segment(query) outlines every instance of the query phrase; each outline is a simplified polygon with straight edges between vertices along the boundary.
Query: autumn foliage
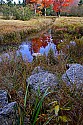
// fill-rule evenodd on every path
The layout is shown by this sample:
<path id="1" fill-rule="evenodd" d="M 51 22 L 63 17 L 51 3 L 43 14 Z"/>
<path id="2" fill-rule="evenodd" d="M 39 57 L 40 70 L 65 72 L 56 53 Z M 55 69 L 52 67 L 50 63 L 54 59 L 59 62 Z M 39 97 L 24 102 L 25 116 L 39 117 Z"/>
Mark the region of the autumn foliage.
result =
<path id="1" fill-rule="evenodd" d="M 36 7 L 37 7 L 37 4 L 40 4 L 41 7 L 40 8 L 44 8 L 45 10 L 46 11 L 46 8 L 48 8 L 51 5 L 53 6 L 53 9 L 55 12 L 60 12 L 62 10 L 63 7 L 70 6 L 74 0 L 30 0 L 30 3 L 32 3 L 34 5 L 34 2 L 36 4 Z M 28 3 L 28 0 L 26 0 L 26 3 Z M 37 8 L 36 9 L 37 9 Z M 46 13 L 46 12 L 45 13 Z"/>
<path id="2" fill-rule="evenodd" d="M 42 4 L 44 7 L 48 7 L 52 4 L 53 4 L 54 1 L 52 0 L 42 0 Z"/>
<path id="3" fill-rule="evenodd" d="M 54 12 L 55 10 L 56 12 L 61 11 L 62 7 L 68 6 L 72 4 L 71 3 L 74 1 L 72 0 L 54 0 L 53 8 Z"/>

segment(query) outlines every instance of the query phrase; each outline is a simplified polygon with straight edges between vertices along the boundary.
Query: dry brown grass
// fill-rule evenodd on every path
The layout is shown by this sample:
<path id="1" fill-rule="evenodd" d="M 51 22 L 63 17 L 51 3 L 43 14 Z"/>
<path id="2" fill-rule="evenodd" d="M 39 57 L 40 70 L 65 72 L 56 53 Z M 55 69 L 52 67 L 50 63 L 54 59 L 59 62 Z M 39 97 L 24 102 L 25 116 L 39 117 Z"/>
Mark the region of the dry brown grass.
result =
<path id="1" fill-rule="evenodd" d="M 28 21 L 14 20 L 4 20 L 0 19 L 0 34 L 10 33 L 13 32 L 22 30 L 39 29 L 40 28 L 41 30 L 42 26 L 49 25 L 52 23 L 52 19 L 50 18 L 38 18 L 36 19 L 32 19 Z M 83 26 L 83 17 L 60 17 L 59 19 L 58 17 L 54 23 L 54 26 L 60 26 L 58 27 L 62 26 L 75 25 L 79 26 Z"/>
<path id="2" fill-rule="evenodd" d="M 18 105 L 22 108 L 22 111 L 24 111 L 24 97 L 26 89 L 26 78 L 30 76 L 34 68 L 35 67 L 41 65 L 39 66 L 44 66 L 45 69 L 58 75 L 59 84 L 55 87 L 54 91 L 49 93 L 45 99 L 42 106 L 40 113 L 39 117 L 38 115 L 37 124 L 35 125 L 44 125 L 44 122 L 46 122 L 50 119 L 49 118 L 53 117 L 49 123 L 46 125 L 57 125 L 58 123 L 61 125 L 67 125 L 65 124 L 72 125 L 82 125 L 83 121 L 83 114 L 82 110 L 83 106 L 82 107 L 83 102 L 82 95 L 82 88 L 81 86 L 78 90 L 75 85 L 69 86 L 66 85 L 61 79 L 61 74 L 64 74 L 61 72 L 64 72 L 64 64 L 65 60 L 60 58 L 58 58 L 58 64 L 53 64 L 52 61 L 50 65 L 46 60 L 48 60 L 44 58 L 46 57 L 42 57 L 40 61 L 39 59 L 31 63 L 25 62 L 23 60 L 20 55 L 20 57 L 15 60 L 14 57 L 13 60 L 0 63 L 0 88 L 8 91 L 11 98 L 11 101 L 17 101 Z M 42 93 L 36 94 L 29 88 L 27 100 L 27 103 L 25 113 L 25 120 L 27 120 L 25 125 L 32 125 L 31 120 L 33 114 L 32 113 L 34 110 L 34 106 L 38 98 L 38 102 L 39 102 L 42 96 Z M 55 115 L 55 103 L 52 102 L 57 102 L 61 109 L 59 109 L 59 113 L 58 116 Z M 66 118 L 70 119 L 69 121 L 65 123 L 65 122 L 58 120 L 57 122 L 57 117 L 59 118 L 61 116 L 66 116 Z M 22 116 L 23 118 L 24 116 L 20 110 L 19 112 L 20 120 Z M 21 91 L 21 95 L 20 97 L 20 93 Z M 52 56 L 52 53 L 51 54 Z M 68 109 L 70 110 L 67 110 Z M 22 124 L 22 121 L 21 122 Z"/>
<path id="3" fill-rule="evenodd" d="M 52 20 L 53 19 L 42 18 L 38 18 L 36 19 L 32 19 L 28 21 L 14 20 L 0 20 L 0 34 L 4 34 L 8 33 L 15 32 L 22 30 L 38 29 L 40 28 L 41 30 L 42 26 L 43 26 L 51 24 Z"/>
<path id="4" fill-rule="evenodd" d="M 75 87 L 75 86 L 70 87 L 66 86 L 66 84 L 62 82 L 61 77 L 64 72 L 66 67 L 65 68 L 66 62 L 67 60 L 64 59 L 64 55 L 57 58 L 57 60 L 54 60 L 52 57 L 52 52 L 49 56 L 49 60 L 51 60 L 51 62 L 47 62 L 48 59 L 44 57 L 31 63 L 26 62 L 25 63 L 21 57 L 17 58 L 14 56 L 15 57 L 11 60 L 4 61 L 0 63 L 0 88 L 8 90 L 9 94 L 11 97 L 11 101 L 17 101 L 17 102 L 23 109 L 24 103 L 24 96 L 26 89 L 26 78 L 30 76 L 33 70 L 36 66 L 42 66 L 47 70 L 48 70 L 53 73 L 57 74 L 59 81 L 59 82 L 58 86 L 55 87 L 55 91 L 48 96 L 47 95 L 47 99 L 44 102 L 39 116 L 38 119 L 42 121 L 39 121 L 38 125 L 43 125 L 43 121 L 41 116 L 46 116 L 46 120 L 49 120 L 49 117 L 55 116 L 54 111 L 54 109 L 53 112 L 49 112 L 54 108 L 53 106 L 49 106 L 49 104 L 55 101 L 59 102 L 59 106 L 62 108 L 66 108 L 68 107 L 71 109 L 68 111 L 65 110 L 61 111 L 60 109 L 59 115 L 58 117 L 64 115 L 69 117 L 71 121 L 64 123 L 60 121 L 57 121 L 57 117 L 54 117 L 50 122 L 49 125 L 59 124 L 64 125 L 68 124 L 69 125 L 82 125 L 83 121 L 83 113 L 82 111 L 83 107 L 82 90 L 80 89 L 77 91 Z M 42 20 L 47 22 L 48 20 L 50 23 L 50 19 L 43 19 L 43 17 L 41 21 L 41 19 L 32 19 L 30 23 L 30 21 L 7 21 L 2 20 L 0 24 L 0 27 L 8 26 L 6 25 L 10 26 L 10 32 L 14 30 L 23 29 L 30 28 L 32 28 L 28 26 L 36 27 L 35 28 L 40 26 L 43 25 L 44 25 L 42 21 Z M 30 125 L 32 114 L 33 108 L 36 98 L 36 95 L 30 91 L 27 100 L 26 112 L 26 116 L 28 119 L 28 120 L 27 124 Z M 68 20 L 73 20 L 72 23 L 74 23 L 74 21 L 77 25 L 79 22 L 79 21 L 76 20 L 79 18 L 74 18 L 67 17 L 69 18 L 60 17 L 62 18 L 57 19 L 55 23 L 55 25 L 57 25 L 59 24 L 58 20 L 61 21 L 62 19 L 62 23 L 60 24 L 67 23 Z M 21 97 L 19 94 L 20 90 L 23 93 Z M 83 26 L 83 23 L 80 21 L 80 25 L 81 23 Z M 40 97 L 39 97 L 36 99 L 40 99 Z M 38 26 L 37 25 L 39 24 L 41 24 L 39 26 Z M 82 18 L 79 19 L 82 20 Z M 39 21 L 39 23 L 38 22 L 36 21 Z M 11 28 L 12 26 L 12 30 Z M 21 29 L 19 28 L 21 27 Z M 7 30 L 6 28 L 5 30 Z M 56 61 L 56 65 L 55 63 Z M 45 118 L 44 119 L 45 121 Z"/>
<path id="5" fill-rule="evenodd" d="M 58 27 L 62 26 L 60 27 L 64 26 L 62 27 L 72 25 L 83 26 L 83 17 L 59 17 L 61 18 L 57 18 L 54 24 L 56 26 L 60 26 Z"/>
<path id="6" fill-rule="evenodd" d="M 29 20 L 29 21 L 13 20 L 0 20 L 0 44 L 10 44 L 14 43 L 12 44 L 16 43 L 14 44 L 21 42 L 21 40 L 25 38 L 33 33 L 38 33 L 40 31 L 47 29 L 48 26 L 52 25 L 53 20 L 51 19 L 53 18 L 47 19 L 49 18 L 41 17 L 43 18 L 39 17 L 39 19 L 37 16 L 37 18 Z"/>

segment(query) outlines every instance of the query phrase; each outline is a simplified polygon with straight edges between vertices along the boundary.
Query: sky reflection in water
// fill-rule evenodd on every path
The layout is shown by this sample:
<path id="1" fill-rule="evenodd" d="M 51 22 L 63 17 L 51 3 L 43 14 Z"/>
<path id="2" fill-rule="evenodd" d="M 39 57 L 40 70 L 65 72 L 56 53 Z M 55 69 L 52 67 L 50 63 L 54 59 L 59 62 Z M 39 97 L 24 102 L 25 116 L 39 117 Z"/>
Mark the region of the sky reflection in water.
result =
<path id="1" fill-rule="evenodd" d="M 23 60 L 29 60 L 27 61 L 32 62 L 33 58 L 33 57 L 30 50 L 30 43 L 29 42 L 25 43 L 27 42 L 23 42 L 19 47 L 19 49 L 18 54 L 20 52 L 22 56 Z"/>
<path id="2" fill-rule="evenodd" d="M 47 33 L 45 34 L 44 34 L 40 37 L 39 38 L 35 38 L 30 41 L 27 40 L 22 43 L 19 47 L 19 50 L 17 52 L 18 54 L 21 53 L 24 60 L 28 60 L 28 62 L 32 62 L 33 58 L 32 54 L 35 53 L 39 53 L 44 54 L 44 52 L 47 56 L 49 51 L 51 49 L 52 49 L 54 53 L 55 56 L 58 52 L 56 48 L 56 46 L 53 42 L 53 40 L 51 34 L 52 33 Z"/>

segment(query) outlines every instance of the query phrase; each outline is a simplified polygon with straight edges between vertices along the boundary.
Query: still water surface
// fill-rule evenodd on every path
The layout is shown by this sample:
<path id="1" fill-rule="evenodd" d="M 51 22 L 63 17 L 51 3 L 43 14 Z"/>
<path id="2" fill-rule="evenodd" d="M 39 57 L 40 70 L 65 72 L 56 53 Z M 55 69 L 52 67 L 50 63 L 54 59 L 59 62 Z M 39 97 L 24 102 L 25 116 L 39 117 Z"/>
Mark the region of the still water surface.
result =
<path id="1" fill-rule="evenodd" d="M 18 50 L 16 50 L 16 52 L 17 56 L 21 54 L 23 59 L 26 60 L 28 60 L 28 62 L 32 62 L 33 58 L 32 54 L 35 53 L 39 53 L 44 54 L 44 52 L 47 56 L 50 49 L 52 49 L 54 53 L 55 57 L 58 53 L 57 46 L 58 42 L 61 42 L 58 40 L 54 39 L 54 37 L 52 33 L 51 34 L 51 30 L 50 30 L 47 32 L 40 35 L 42 36 L 34 38 L 30 40 L 29 41 L 27 37 L 26 40 L 21 43 L 18 48 Z M 10 55 L 7 53 L 2 54 L 7 58 L 10 58 L 11 53 Z"/>

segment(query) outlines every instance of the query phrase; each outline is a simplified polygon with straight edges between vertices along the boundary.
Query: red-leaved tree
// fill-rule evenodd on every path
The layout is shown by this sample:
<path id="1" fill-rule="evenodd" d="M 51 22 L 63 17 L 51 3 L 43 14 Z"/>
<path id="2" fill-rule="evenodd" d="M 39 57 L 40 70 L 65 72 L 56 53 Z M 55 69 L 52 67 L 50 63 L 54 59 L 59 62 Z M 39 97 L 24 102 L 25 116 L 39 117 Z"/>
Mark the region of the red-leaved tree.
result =
<path id="1" fill-rule="evenodd" d="M 40 4 L 42 2 L 39 0 L 26 0 L 27 5 L 28 3 L 33 4 L 35 13 L 36 16 L 37 7 L 37 4 Z"/>
<path id="2" fill-rule="evenodd" d="M 54 0 L 42 0 L 42 4 L 45 10 L 45 17 L 46 15 L 46 8 L 49 7 L 52 3 L 53 5 Z"/>
<path id="3" fill-rule="evenodd" d="M 53 7 L 53 9 L 57 14 L 58 17 L 60 14 L 60 10 L 61 12 L 62 7 L 67 6 L 68 6 L 74 1 L 72 0 L 54 0 Z"/>

